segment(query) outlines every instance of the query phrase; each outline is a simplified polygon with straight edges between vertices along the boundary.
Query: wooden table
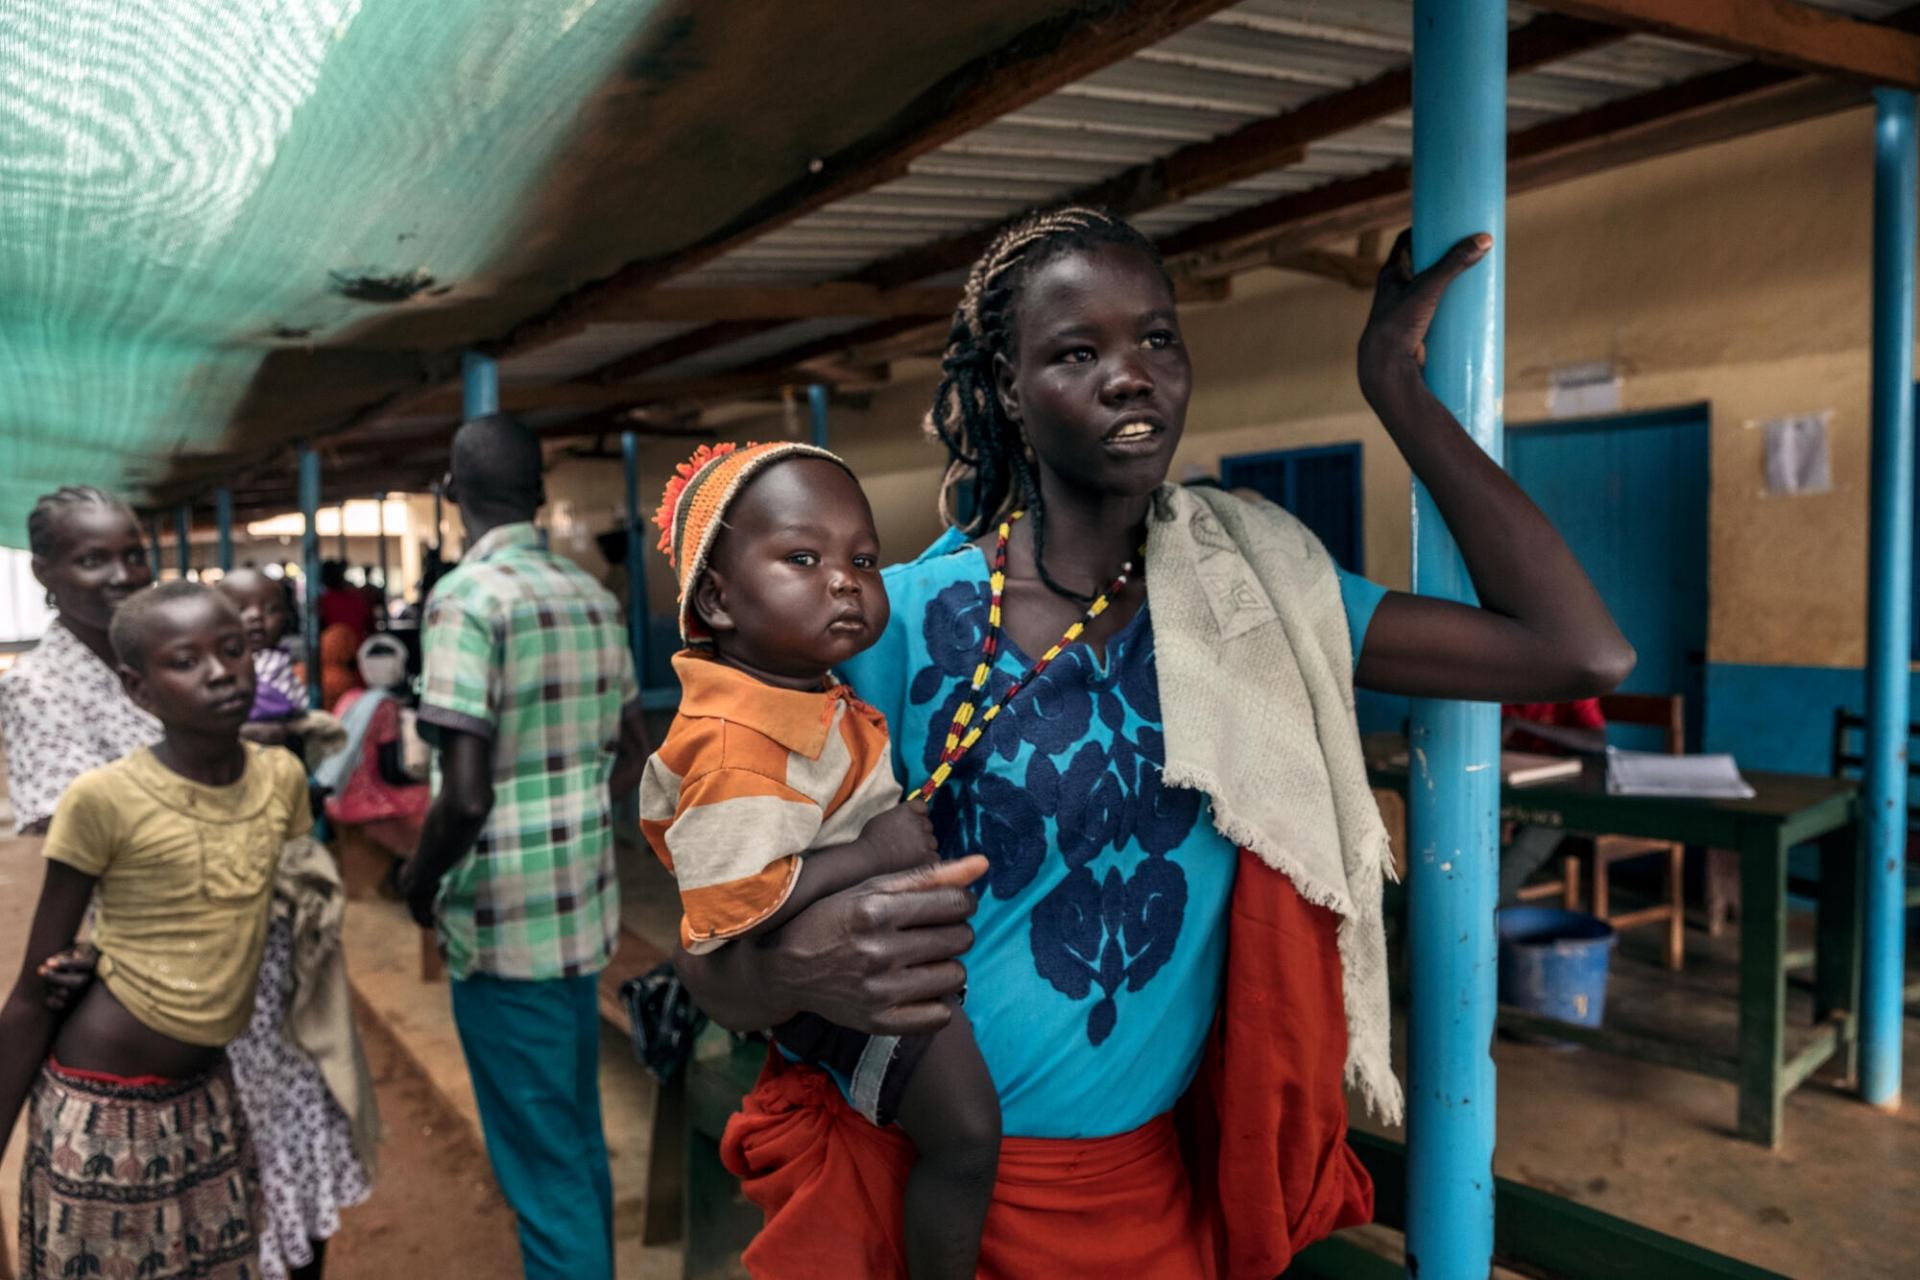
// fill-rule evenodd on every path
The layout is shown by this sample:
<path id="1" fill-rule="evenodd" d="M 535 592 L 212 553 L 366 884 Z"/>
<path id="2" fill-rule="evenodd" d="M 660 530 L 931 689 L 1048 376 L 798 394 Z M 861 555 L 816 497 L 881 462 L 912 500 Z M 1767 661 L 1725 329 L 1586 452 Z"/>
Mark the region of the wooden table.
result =
<path id="1" fill-rule="evenodd" d="M 1603 763 L 1595 760 L 1576 779 L 1501 790 L 1503 820 L 1563 828 L 1573 832 L 1635 836 L 1734 851 L 1741 867 L 1738 1051 L 1730 1055 L 1658 1037 L 1603 1028 L 1586 1028 L 1502 1007 L 1500 1024 L 1735 1082 L 1738 1088 L 1738 1135 L 1769 1147 L 1778 1146 L 1784 1097 L 1836 1057 L 1849 1083 L 1855 1076 L 1862 917 L 1859 868 L 1861 853 L 1858 783 L 1850 780 L 1797 774 L 1744 773 L 1757 794 L 1749 800 L 1657 799 L 1606 794 Z M 1821 886 L 1813 956 L 1792 956 L 1787 949 L 1787 864 L 1789 848 L 1809 841 L 1819 846 Z M 1785 1047 L 1787 968 L 1809 957 L 1814 962 L 1815 1037 L 1790 1058 Z M 1405 742 L 1376 735 L 1367 742 L 1373 785 L 1406 792 L 1407 768 L 1386 763 Z"/>

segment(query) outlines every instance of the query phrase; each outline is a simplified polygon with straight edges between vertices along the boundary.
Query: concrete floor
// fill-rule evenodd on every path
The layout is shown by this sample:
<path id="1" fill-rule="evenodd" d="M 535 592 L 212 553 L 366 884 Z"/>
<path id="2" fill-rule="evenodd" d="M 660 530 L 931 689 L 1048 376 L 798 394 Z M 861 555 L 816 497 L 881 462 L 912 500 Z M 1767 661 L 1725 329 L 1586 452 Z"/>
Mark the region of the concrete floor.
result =
<path id="1" fill-rule="evenodd" d="M 1904 1110 L 1891 1116 L 1869 1108 L 1848 1093 L 1816 1079 L 1787 1098 L 1782 1146 L 1773 1152 L 1734 1138 L 1735 1085 L 1580 1048 L 1497 1041 L 1498 1127 L 1495 1173 L 1776 1272 L 1816 1280 L 1894 1280 L 1920 1272 L 1920 1020 L 1906 1018 Z M 1716 941 L 1689 929 L 1687 970 L 1671 976 L 1657 963 L 1658 928 L 1623 935 L 1607 1007 L 1607 1021 L 1673 1030 L 1677 1022 L 1704 1039 L 1728 1036 L 1735 1025 L 1736 930 Z M 1355 1127 L 1387 1132 L 1355 1106 Z M 1791 992 L 1789 1013 L 1806 1008 L 1804 995 Z"/>

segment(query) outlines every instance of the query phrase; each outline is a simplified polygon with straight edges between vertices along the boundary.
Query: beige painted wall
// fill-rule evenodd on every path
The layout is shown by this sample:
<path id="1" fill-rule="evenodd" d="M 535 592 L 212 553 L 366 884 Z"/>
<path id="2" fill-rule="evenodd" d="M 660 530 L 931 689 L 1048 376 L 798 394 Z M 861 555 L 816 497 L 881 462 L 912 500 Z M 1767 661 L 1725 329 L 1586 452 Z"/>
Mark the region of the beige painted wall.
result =
<path id="1" fill-rule="evenodd" d="M 1557 365 L 1607 357 L 1623 371 L 1626 410 L 1710 402 L 1712 422 L 1710 657 L 1713 661 L 1855 666 L 1863 660 L 1869 321 L 1871 113 L 1855 112 L 1621 169 L 1514 199 L 1508 214 L 1507 420 L 1517 424 L 1544 418 L 1548 370 Z M 1223 454 L 1359 439 L 1365 456 L 1367 572 L 1382 582 L 1403 587 L 1408 573 L 1408 472 L 1358 396 L 1351 360 L 1368 299 L 1334 283 L 1266 273 L 1237 280 L 1235 301 L 1187 311 L 1185 324 L 1198 384 L 1175 474 L 1214 469 Z M 890 557 L 911 556 L 938 531 L 932 511 L 940 454 L 919 435 L 933 380 L 930 363 L 906 369 L 864 409 L 835 406 L 832 439 L 866 480 Z M 1833 493 L 1780 499 L 1763 493 L 1760 420 L 1789 413 L 1833 409 Z M 610 520 L 618 493 L 618 464 L 566 462 L 550 481 L 553 495 Z M 642 492 L 650 505 L 682 443 L 649 445 Z M 657 608 L 669 597 L 659 559 L 648 564 Z M 778 431 L 772 420 L 740 429 L 741 439 Z"/>

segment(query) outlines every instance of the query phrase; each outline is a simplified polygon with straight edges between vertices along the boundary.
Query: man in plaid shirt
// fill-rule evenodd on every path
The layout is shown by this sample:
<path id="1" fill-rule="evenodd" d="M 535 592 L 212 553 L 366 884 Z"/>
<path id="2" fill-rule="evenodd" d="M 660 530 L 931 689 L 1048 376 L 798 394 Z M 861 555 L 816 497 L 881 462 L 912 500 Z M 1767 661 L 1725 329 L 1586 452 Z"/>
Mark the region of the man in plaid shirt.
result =
<path id="1" fill-rule="evenodd" d="M 612 1277 L 612 1190 L 599 1104 L 597 976 L 614 952 L 620 925 L 610 801 L 636 787 L 648 753 L 626 633 L 615 599 L 572 562 L 550 550 L 534 518 L 544 499 L 539 441 L 512 419 L 498 415 L 466 423 L 454 438 L 449 496 L 459 505 L 469 544 L 460 564 L 435 586 L 425 616 L 421 728 L 436 747 L 436 797 L 402 881 L 415 920 L 436 928 L 451 974 L 452 1004 L 496 1176 L 516 1214 L 526 1276 L 594 1280 Z"/>

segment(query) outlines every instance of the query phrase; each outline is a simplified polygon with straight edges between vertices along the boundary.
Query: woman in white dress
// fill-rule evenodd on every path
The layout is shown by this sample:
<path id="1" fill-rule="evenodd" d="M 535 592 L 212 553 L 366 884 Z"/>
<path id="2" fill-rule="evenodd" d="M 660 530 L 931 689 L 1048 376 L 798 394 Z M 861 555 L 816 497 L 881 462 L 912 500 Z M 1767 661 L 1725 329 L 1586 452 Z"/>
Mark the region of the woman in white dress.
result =
<path id="1" fill-rule="evenodd" d="M 111 616 L 121 602 L 152 582 L 152 571 L 137 520 L 119 499 L 92 487 L 67 487 L 41 499 L 27 522 L 35 576 L 44 585 L 57 616 L 40 643 L 22 654 L 0 681 L 0 730 L 7 744 L 10 793 L 18 833 L 44 834 L 59 797 L 77 776 L 160 740 L 160 724 L 125 695 L 107 634 Z"/>

